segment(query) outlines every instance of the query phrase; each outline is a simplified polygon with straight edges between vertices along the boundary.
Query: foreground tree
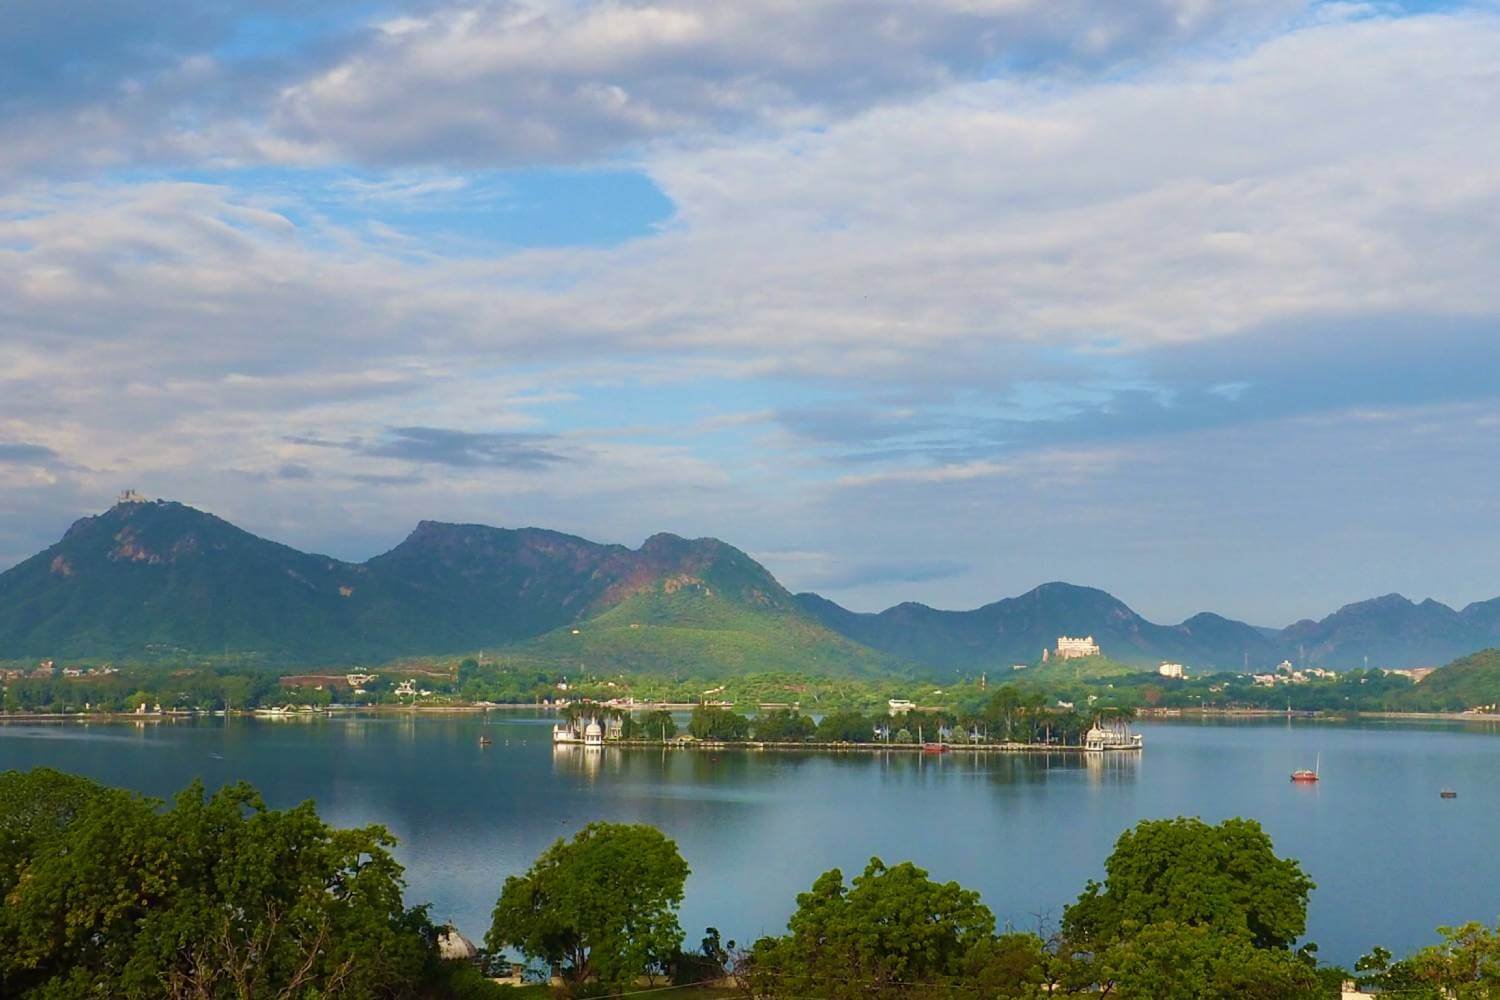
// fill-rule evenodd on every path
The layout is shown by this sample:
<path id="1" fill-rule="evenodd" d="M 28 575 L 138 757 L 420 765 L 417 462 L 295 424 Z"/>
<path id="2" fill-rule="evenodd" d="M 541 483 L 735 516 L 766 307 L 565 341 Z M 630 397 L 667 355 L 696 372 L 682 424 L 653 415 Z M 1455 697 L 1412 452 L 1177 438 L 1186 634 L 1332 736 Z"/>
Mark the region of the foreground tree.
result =
<path id="1" fill-rule="evenodd" d="M 810 892 L 799 895 L 785 936 L 761 939 L 753 946 L 748 965 L 748 978 L 756 995 L 764 997 L 812 997 L 842 1000 L 846 998 L 939 996 L 966 983 L 969 976 L 983 977 L 990 996 L 1028 996 L 1032 993 L 1005 990 L 1028 989 L 1041 978 L 1028 959 L 1040 955 L 1040 942 L 1032 949 L 996 949 L 993 916 L 974 893 L 953 882 L 938 883 L 909 862 L 889 868 L 875 858 L 847 889 L 837 868 L 818 877 Z"/>
<path id="2" fill-rule="evenodd" d="M 1478 921 L 1455 927 L 1438 927 L 1441 943 L 1420 950 L 1404 960 L 1392 962 L 1390 952 L 1378 947 L 1358 961 L 1356 968 L 1365 984 L 1385 993 L 1415 1000 L 1491 1000 L 1500 996 L 1500 929 L 1493 930 Z"/>
<path id="3" fill-rule="evenodd" d="M 1239 1000 L 1320 1000 L 1326 990 L 1312 966 L 1290 951 L 1255 948 L 1243 935 L 1218 934 L 1207 927 L 1165 922 L 1149 924 L 1104 952 L 1098 964 L 1098 978 L 1118 1000 L 1203 1000 L 1233 997 Z"/>
<path id="4" fill-rule="evenodd" d="M 680 948 L 684 937 L 676 916 L 689 870 L 673 842 L 651 826 L 593 822 L 568 841 L 559 840 L 543 853 L 525 875 L 506 878 L 485 943 L 492 952 L 510 947 L 557 968 L 570 992 L 577 994 L 593 984 L 612 990 L 630 986 L 642 974 L 661 971 Z"/>
<path id="5" fill-rule="evenodd" d="M 338 831 L 321 823 L 310 803 L 285 811 L 270 811 L 247 784 L 230 786 L 209 797 L 195 782 L 166 811 L 150 800 L 52 772 L 0 775 L 0 830 L 7 831 L 0 883 L 7 892 L 0 913 L 0 996 L 217 997 L 420 997 L 433 967 L 433 934 L 424 910 L 404 908 L 402 870 L 389 853 L 394 840 L 380 827 Z"/>
<path id="6" fill-rule="evenodd" d="M 1212 928 L 1216 933 L 1243 935 L 1257 948 L 1287 949 L 1305 931 L 1308 896 L 1314 885 L 1295 860 L 1277 858 L 1270 839 L 1255 821 L 1235 818 L 1212 827 L 1195 818 L 1144 821 L 1122 835 L 1107 862 L 1104 883 L 1090 882 L 1077 902 L 1064 912 L 1064 936 L 1074 944 L 1096 952 L 1148 924 L 1167 922 Z"/>
<path id="7" fill-rule="evenodd" d="M 1289 948 L 1305 929 L 1308 894 L 1314 886 L 1294 860 L 1277 858 L 1270 840 L 1255 822 L 1233 818 L 1213 827 L 1193 818 L 1145 821 L 1122 835 L 1107 862 L 1104 883 L 1090 882 L 1077 902 L 1065 911 L 1058 953 L 1070 984 L 1089 983 L 1124 1000 L 1155 998 L 1198 1000 L 1230 996 L 1276 1000 L 1311 1000 L 1326 993 L 1310 956 L 1314 946 L 1294 954 Z"/>

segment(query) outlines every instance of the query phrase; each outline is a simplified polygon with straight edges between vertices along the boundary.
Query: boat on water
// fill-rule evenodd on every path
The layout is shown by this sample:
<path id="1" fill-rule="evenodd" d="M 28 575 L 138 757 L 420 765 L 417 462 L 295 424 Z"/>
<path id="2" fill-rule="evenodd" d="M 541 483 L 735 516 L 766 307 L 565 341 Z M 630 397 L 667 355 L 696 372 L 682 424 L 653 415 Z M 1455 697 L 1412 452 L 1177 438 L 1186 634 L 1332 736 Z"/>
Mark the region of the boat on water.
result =
<path id="1" fill-rule="evenodd" d="M 949 752 L 950 748 L 946 744 L 939 743 L 923 742 L 922 747 L 922 753 L 939 754 Z"/>
<path id="2" fill-rule="evenodd" d="M 1456 791 L 1449 789 L 1444 789 L 1440 791 L 1440 798 L 1447 799 L 1453 799 L 1457 797 Z"/>
<path id="3" fill-rule="evenodd" d="M 1084 736 L 1084 748 L 1086 752 L 1137 751 L 1143 749 L 1143 736 L 1132 732 L 1124 719 L 1116 719 L 1106 722 L 1101 719 L 1097 719 Z"/>
<path id="4" fill-rule="evenodd" d="M 1314 783 L 1320 781 L 1320 753 L 1315 761 L 1315 768 L 1311 770 L 1305 769 L 1301 769 L 1295 770 L 1291 773 L 1290 780 L 1295 783 Z"/>
<path id="5" fill-rule="evenodd" d="M 484 747 L 492 745 L 492 739 L 486 736 L 480 736 L 478 742 L 480 746 Z"/>

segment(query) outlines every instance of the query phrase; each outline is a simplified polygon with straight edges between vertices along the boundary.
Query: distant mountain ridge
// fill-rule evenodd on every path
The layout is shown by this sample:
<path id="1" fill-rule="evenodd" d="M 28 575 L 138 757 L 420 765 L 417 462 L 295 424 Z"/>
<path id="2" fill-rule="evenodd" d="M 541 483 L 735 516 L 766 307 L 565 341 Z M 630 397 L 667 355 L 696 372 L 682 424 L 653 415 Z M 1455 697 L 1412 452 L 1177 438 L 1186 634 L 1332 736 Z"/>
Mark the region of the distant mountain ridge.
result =
<path id="1" fill-rule="evenodd" d="M 793 595 L 748 554 L 718 539 L 655 534 L 636 550 L 537 528 L 512 529 L 423 521 L 394 549 L 358 564 L 310 553 L 253 536 L 222 519 L 176 502 L 123 503 L 74 524 L 59 542 L 0 575 L 0 657 L 127 657 L 151 654 L 237 652 L 281 662 L 348 663 L 503 646 L 540 663 L 562 660 L 597 669 L 749 670 L 784 669 L 865 674 L 997 670 L 1034 661 L 1063 634 L 1092 634 L 1109 658 L 1145 666 L 1169 659 L 1205 669 L 1265 668 L 1282 660 L 1332 667 L 1433 665 L 1500 642 L 1500 598 L 1455 610 L 1435 601 L 1414 603 L 1396 594 L 1348 605 L 1320 621 L 1305 620 L 1280 630 L 1262 629 L 1206 611 L 1173 626 L 1152 623 L 1103 590 L 1057 582 L 965 612 L 904 603 L 877 613 L 853 612 L 813 593 Z"/>

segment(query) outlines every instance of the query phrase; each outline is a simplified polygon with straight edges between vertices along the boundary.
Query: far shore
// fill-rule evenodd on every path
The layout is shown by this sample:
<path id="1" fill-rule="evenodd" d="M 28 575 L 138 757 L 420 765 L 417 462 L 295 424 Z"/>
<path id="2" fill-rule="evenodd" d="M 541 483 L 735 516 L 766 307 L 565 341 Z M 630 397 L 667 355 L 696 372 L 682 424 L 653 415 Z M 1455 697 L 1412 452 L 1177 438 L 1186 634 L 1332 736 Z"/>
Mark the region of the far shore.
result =
<path id="1" fill-rule="evenodd" d="M 342 715 L 472 715 L 495 711 L 557 712 L 568 706 L 536 703 L 479 703 L 473 704 L 397 705 L 335 705 L 323 708 L 277 712 L 266 709 L 218 711 L 166 710 L 159 712 L 0 712 L 0 724 L 15 722 L 117 722 L 157 723 L 210 718 L 252 718 L 282 720 L 303 720 Z M 1136 719 L 1147 722 L 1183 718 L 1285 718 L 1337 721 L 1350 718 L 1401 721 L 1476 722 L 1500 722 L 1500 713 L 1363 711 L 1348 713 L 1313 710 L 1286 710 L 1251 708 L 1184 707 L 1180 708 L 1147 708 L 1139 711 Z M 628 706 L 610 706 L 633 711 L 690 711 L 698 706 L 691 703 L 641 703 Z"/>

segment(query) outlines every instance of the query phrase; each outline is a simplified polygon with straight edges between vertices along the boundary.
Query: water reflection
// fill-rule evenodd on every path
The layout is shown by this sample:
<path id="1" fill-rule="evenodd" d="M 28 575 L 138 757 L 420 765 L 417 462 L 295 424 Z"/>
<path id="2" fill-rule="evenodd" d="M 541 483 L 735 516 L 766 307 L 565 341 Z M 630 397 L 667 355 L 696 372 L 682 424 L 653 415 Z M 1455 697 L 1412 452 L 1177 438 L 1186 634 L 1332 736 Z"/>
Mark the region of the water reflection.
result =
<path id="1" fill-rule="evenodd" d="M 1058 913 L 1101 868 L 1118 834 L 1141 818 L 1186 814 L 1212 821 L 1239 814 L 1261 820 L 1284 855 L 1297 857 L 1315 882 L 1309 932 L 1329 961 L 1350 963 L 1375 942 L 1402 951 L 1430 942 L 1435 926 L 1492 917 L 1500 889 L 1488 832 L 1500 824 L 1500 744 L 1494 723 L 1454 726 L 1230 720 L 1150 724 L 1144 754 L 823 753 L 558 747 L 550 742 L 551 717 L 496 713 L 492 717 L 364 716 L 309 719 L 302 725 L 251 719 L 74 725 L 0 725 L 0 769 L 49 765 L 166 798 L 197 777 L 213 788 L 241 778 L 253 782 L 275 808 L 314 798 L 322 815 L 337 825 L 385 824 L 398 836 L 413 901 L 429 901 L 471 936 L 482 936 L 503 878 L 524 869 L 552 842 L 595 820 L 654 823 L 677 841 L 693 870 L 681 919 L 690 936 L 709 923 L 741 941 L 781 930 L 798 894 L 829 867 L 857 872 L 873 854 L 892 862 L 907 859 L 979 890 L 1000 921 L 1030 927 L 1036 912 Z M 1289 772 L 1321 755 L 1323 782 L 1306 789 L 1288 783 Z M 1437 798 L 1444 786 L 1458 790 L 1456 801 Z"/>

